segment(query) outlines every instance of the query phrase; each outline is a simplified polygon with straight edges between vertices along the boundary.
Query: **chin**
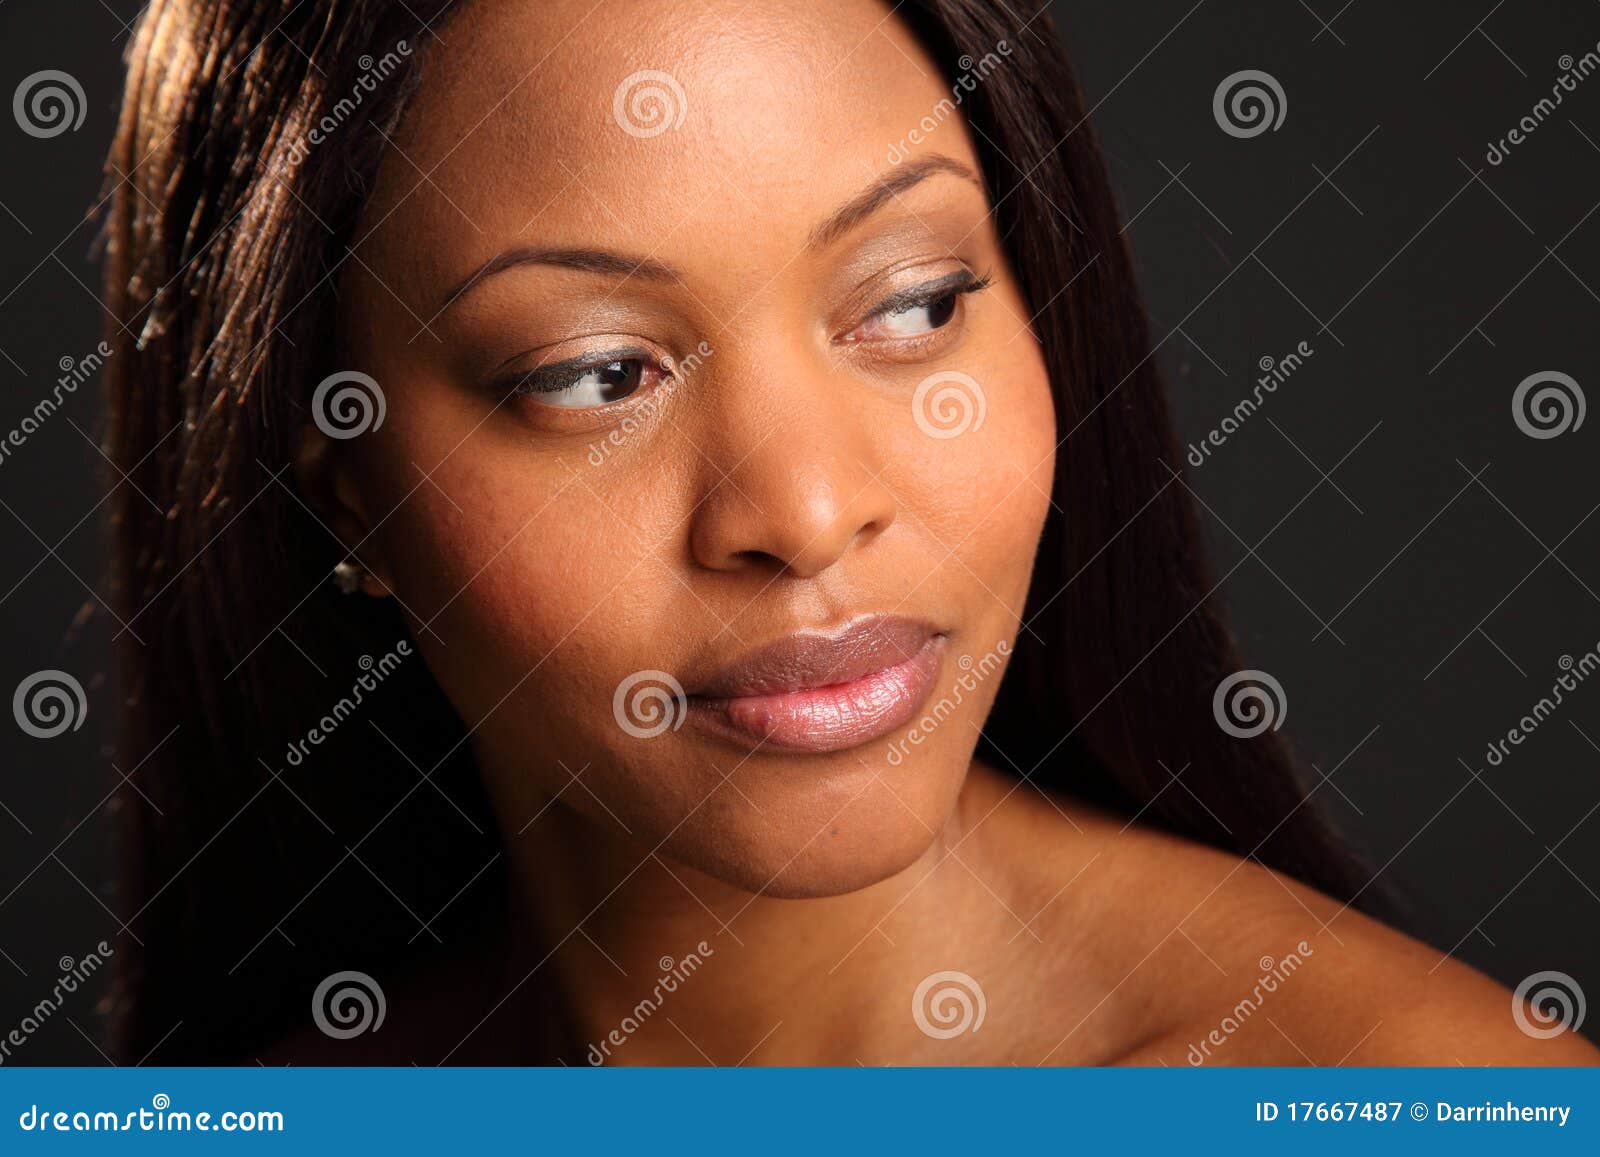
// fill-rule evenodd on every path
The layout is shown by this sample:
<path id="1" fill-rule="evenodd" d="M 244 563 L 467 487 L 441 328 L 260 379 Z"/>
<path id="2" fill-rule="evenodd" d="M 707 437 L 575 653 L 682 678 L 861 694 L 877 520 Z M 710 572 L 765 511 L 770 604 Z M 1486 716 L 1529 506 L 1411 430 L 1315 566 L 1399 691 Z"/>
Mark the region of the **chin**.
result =
<path id="1" fill-rule="evenodd" d="M 792 777 L 817 774 L 794 766 L 780 766 L 770 773 L 788 780 L 784 791 L 757 791 L 748 780 L 740 783 L 746 797 L 727 788 L 669 840 L 664 850 L 684 865 L 748 892 L 776 898 L 819 898 L 857 892 L 897 875 L 925 857 L 944 831 L 970 763 L 970 752 L 964 758 L 911 760 L 896 770 L 861 762 L 837 775 L 814 780 L 812 791 L 797 792 Z"/>

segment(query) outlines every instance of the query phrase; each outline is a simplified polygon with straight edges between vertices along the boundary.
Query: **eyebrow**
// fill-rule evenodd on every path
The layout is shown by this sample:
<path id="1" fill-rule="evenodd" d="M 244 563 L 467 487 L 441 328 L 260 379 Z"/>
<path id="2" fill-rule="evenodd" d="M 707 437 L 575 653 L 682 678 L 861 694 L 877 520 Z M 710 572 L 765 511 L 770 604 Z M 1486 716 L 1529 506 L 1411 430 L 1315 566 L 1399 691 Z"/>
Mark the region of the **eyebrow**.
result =
<path id="1" fill-rule="evenodd" d="M 651 282 L 681 280 L 680 272 L 671 265 L 646 257 L 636 257 L 604 249 L 526 246 L 508 249 L 487 260 L 446 294 L 438 312 L 442 313 L 479 284 L 503 272 L 524 266 L 543 265 L 623 279 L 638 277 Z M 806 248 L 814 251 L 834 243 L 901 194 L 939 173 L 952 174 L 983 188 L 982 181 L 969 166 L 942 154 L 932 154 L 896 168 L 850 200 L 810 233 Z"/>
<path id="2" fill-rule="evenodd" d="M 813 250 L 820 249 L 836 241 L 901 194 L 937 174 L 945 173 L 957 176 L 974 184 L 982 191 L 983 183 L 970 167 L 944 154 L 932 154 L 900 166 L 877 181 L 838 210 L 812 232 L 806 248 Z"/>
<path id="3" fill-rule="evenodd" d="M 525 246 L 503 251 L 486 261 L 447 294 L 439 312 L 450 307 L 464 294 L 485 280 L 511 269 L 529 265 L 544 265 L 621 278 L 639 277 L 652 282 L 672 281 L 680 277 L 679 272 L 671 266 L 650 258 L 640 258 L 602 249 Z"/>

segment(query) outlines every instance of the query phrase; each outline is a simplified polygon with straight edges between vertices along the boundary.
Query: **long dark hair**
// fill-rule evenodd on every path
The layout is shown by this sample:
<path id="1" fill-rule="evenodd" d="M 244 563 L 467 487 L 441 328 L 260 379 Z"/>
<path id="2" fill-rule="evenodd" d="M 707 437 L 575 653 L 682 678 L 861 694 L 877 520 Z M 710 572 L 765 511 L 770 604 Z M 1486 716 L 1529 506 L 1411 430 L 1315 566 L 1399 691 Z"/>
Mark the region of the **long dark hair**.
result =
<path id="1" fill-rule="evenodd" d="M 306 1021 L 311 990 L 332 971 L 355 968 L 386 976 L 420 944 L 470 920 L 499 887 L 496 832 L 458 718 L 417 658 L 392 669 L 355 719 L 297 760 L 285 754 L 367 668 L 408 635 L 390 601 L 340 598 L 327 579 L 343 550 L 296 495 L 290 466 L 313 387 L 337 368 L 333 297 L 357 218 L 450 0 L 153 0 L 129 48 L 126 102 L 108 165 L 107 290 L 112 311 L 107 453 L 132 485 L 117 489 L 110 532 L 115 609 L 138 633 L 120 638 L 124 762 L 143 791 L 121 811 L 123 934 L 112 1040 L 120 1058 L 189 1063 L 240 1061 Z M 1069 513 L 1048 521 L 1024 631 L 983 740 L 995 763 L 1285 870 L 1341 898 L 1361 891 L 1360 871 L 1297 781 L 1288 752 L 1274 732 L 1240 739 L 1218 727 L 1211 696 L 1240 664 L 1207 575 L 1192 505 L 1171 471 L 1181 469 L 1116 203 L 1065 54 L 1036 0 L 906 0 L 897 10 L 951 81 L 1005 42 L 1004 64 L 962 96 L 1009 258 L 1036 315 L 1062 433 L 1054 491 Z"/>

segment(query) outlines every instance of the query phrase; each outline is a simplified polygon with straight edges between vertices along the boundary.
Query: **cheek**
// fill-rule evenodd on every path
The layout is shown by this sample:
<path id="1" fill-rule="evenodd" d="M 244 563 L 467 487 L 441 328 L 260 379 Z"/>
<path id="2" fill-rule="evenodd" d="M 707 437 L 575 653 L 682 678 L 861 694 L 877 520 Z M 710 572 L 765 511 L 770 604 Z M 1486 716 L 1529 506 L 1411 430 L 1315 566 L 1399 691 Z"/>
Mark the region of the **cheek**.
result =
<path id="1" fill-rule="evenodd" d="M 437 678 L 470 727 L 488 715 L 509 712 L 535 723 L 567 722 L 598 726 L 609 720 L 611 685 L 632 659 L 627 641 L 653 638 L 670 644 L 681 627 L 657 593 L 673 586 L 660 559 L 658 513 L 597 492 L 576 451 L 570 469 L 561 458 L 495 445 L 492 439 L 475 435 L 406 498 L 383 528 L 384 551 L 409 617 L 430 624 L 416 632 Z M 429 460 L 402 450 L 396 461 Z M 542 703 L 560 704 L 540 720 Z"/>
<path id="2" fill-rule="evenodd" d="M 993 566 L 1010 569 L 1019 606 L 1031 575 L 1039 539 L 1052 505 L 1058 435 L 1051 386 L 1041 358 L 1031 357 L 1017 393 L 1013 415 L 998 424 L 996 433 L 1001 443 L 992 452 L 985 500 L 991 503 L 997 528 L 996 546 L 1007 553 L 1004 558 L 991 560 Z"/>
<path id="3" fill-rule="evenodd" d="M 980 602 L 999 601 L 1020 612 L 1041 530 L 1049 510 L 1055 458 L 1056 428 L 1050 386 L 1041 357 L 1032 345 L 1018 339 L 1014 347 L 1001 345 L 987 357 L 972 358 L 964 378 L 951 378 L 925 393 L 921 407 L 913 403 L 915 422 L 907 424 L 895 451 L 915 521 L 926 527 L 934 560 L 958 582 L 974 587 Z"/>
<path id="4" fill-rule="evenodd" d="M 470 444 L 434 474 L 440 489 L 422 486 L 393 517 L 394 584 L 412 619 L 432 620 L 430 632 L 412 629 L 432 673 L 466 725 L 498 811 L 517 827 L 543 810 L 548 797 L 558 794 L 605 828 L 621 818 L 628 833 L 663 833 L 718 781 L 701 761 L 682 762 L 670 737 L 645 743 L 622 727 L 613 704 L 620 685 L 630 673 L 656 671 L 709 630 L 680 605 L 683 589 L 667 569 L 665 538 L 674 514 L 656 491 L 605 492 L 574 455 L 574 473 L 548 457 L 523 452 L 465 454 Z M 670 694 L 660 679 L 642 674 L 636 682 L 647 702 L 624 712 L 665 708 L 667 700 L 648 701 L 652 690 Z M 653 775 L 635 773 L 642 752 L 650 756 Z M 586 790 L 565 791 L 580 771 Z"/>
<path id="5" fill-rule="evenodd" d="M 994 555 L 986 560 L 994 569 L 1019 569 L 1025 577 L 1031 568 L 1034 550 L 1050 505 L 1057 437 L 1050 386 L 1041 359 L 1031 352 L 999 391 L 984 428 L 985 439 L 964 482 L 971 489 L 971 510 L 980 526 L 973 541 L 983 545 Z"/>

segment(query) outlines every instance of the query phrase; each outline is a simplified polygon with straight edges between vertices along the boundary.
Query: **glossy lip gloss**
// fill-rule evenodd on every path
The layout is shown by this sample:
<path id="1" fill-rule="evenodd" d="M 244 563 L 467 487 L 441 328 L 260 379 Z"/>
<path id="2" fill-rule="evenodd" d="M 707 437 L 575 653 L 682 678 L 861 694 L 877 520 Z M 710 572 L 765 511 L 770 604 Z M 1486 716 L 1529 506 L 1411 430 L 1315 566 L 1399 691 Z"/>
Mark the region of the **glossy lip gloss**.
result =
<path id="1" fill-rule="evenodd" d="M 702 728 L 747 748 L 802 753 L 825 753 L 849 749 L 889 734 L 908 723 L 927 698 L 939 673 L 945 641 L 944 633 L 924 622 L 889 616 L 874 616 L 854 621 L 835 633 L 797 633 L 750 653 L 700 684 L 689 700 L 689 718 Z"/>

